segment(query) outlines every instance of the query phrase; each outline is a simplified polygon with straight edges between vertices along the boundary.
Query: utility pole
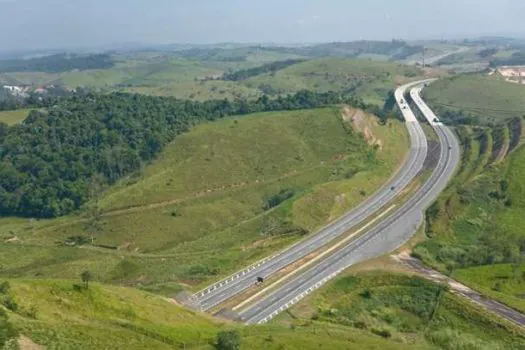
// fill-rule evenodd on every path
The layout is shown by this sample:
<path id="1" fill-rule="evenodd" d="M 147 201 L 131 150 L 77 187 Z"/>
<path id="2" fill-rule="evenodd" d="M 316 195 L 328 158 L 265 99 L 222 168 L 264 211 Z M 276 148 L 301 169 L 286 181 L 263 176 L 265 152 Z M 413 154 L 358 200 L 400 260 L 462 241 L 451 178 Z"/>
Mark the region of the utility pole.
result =
<path id="1" fill-rule="evenodd" d="M 422 64 L 424 70 L 425 67 L 425 48 L 423 45 L 422 60 Z"/>

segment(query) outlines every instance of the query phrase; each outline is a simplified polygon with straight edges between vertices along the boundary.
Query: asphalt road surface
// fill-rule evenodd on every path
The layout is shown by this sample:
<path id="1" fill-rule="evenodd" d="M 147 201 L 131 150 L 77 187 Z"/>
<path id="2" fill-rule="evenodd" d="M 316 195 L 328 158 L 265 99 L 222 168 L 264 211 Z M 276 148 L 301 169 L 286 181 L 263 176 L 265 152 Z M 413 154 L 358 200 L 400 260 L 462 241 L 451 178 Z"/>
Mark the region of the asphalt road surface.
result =
<path id="1" fill-rule="evenodd" d="M 417 230 L 424 220 L 423 212 L 437 197 L 446 186 L 453 175 L 460 159 L 460 148 L 457 140 L 452 131 L 440 123 L 433 123 L 434 129 L 438 135 L 441 147 L 438 164 L 431 175 L 421 188 L 406 202 L 392 214 L 354 241 L 308 270 L 298 275 L 279 287 L 275 291 L 239 313 L 241 320 L 249 324 L 262 323 L 266 322 L 333 278 L 342 271 L 352 265 L 384 254 L 394 250 L 407 241 Z M 419 97 L 417 89 L 418 106 L 427 119 L 434 121 L 436 117 Z"/>
<path id="2" fill-rule="evenodd" d="M 202 310 L 207 311 L 254 285 L 258 277 L 266 278 L 313 252 L 363 222 L 397 196 L 421 171 L 427 154 L 427 142 L 425 134 L 413 113 L 404 100 L 403 95 L 407 89 L 422 82 L 416 82 L 399 87 L 396 91 L 395 96 L 406 121 L 406 125 L 410 135 L 411 143 L 411 149 L 402 167 L 382 188 L 356 208 L 352 210 L 336 221 L 330 224 L 303 240 L 276 255 L 263 260 L 220 281 L 193 295 L 194 304 Z"/>

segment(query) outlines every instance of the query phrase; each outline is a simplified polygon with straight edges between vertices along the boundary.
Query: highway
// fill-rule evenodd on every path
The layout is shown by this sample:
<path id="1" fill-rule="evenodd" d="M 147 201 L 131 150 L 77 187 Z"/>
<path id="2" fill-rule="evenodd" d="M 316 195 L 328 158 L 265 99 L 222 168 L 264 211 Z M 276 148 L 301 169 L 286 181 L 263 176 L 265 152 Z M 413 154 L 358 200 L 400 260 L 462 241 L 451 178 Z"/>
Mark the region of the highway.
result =
<path id="1" fill-rule="evenodd" d="M 425 134 L 415 116 L 404 100 L 404 95 L 407 89 L 422 82 L 414 82 L 400 87 L 395 91 L 395 96 L 405 119 L 411 142 L 411 147 L 405 161 L 398 171 L 384 186 L 368 199 L 336 221 L 324 227 L 320 230 L 279 253 L 271 257 L 262 260 L 218 282 L 193 295 L 194 305 L 204 311 L 209 310 L 254 285 L 258 277 L 267 278 L 291 264 L 301 259 L 342 235 L 349 230 L 357 226 L 383 207 L 398 195 L 421 171 L 427 154 L 427 142 Z"/>
<path id="2" fill-rule="evenodd" d="M 361 236 L 308 270 L 298 275 L 278 287 L 275 291 L 239 313 L 241 320 L 249 324 L 264 323 L 297 302 L 353 264 L 379 256 L 394 250 L 409 239 L 423 222 L 425 209 L 430 205 L 445 188 L 453 175 L 460 159 L 460 147 L 456 138 L 450 129 L 439 122 L 435 122 L 437 118 L 419 95 L 420 88 L 412 90 L 412 96 L 415 103 L 432 125 L 439 138 L 441 147 L 438 163 L 432 174 L 419 190 L 407 201 L 393 213 Z"/>
<path id="3" fill-rule="evenodd" d="M 425 58 L 425 65 L 432 65 L 445 58 L 452 55 L 457 54 L 459 54 L 468 51 L 468 48 L 459 48 L 458 50 L 447 52 L 439 55 L 428 57 Z M 424 61 L 420 60 L 415 60 L 417 61 L 410 61 L 406 63 L 410 65 L 418 64 L 422 65 Z"/>

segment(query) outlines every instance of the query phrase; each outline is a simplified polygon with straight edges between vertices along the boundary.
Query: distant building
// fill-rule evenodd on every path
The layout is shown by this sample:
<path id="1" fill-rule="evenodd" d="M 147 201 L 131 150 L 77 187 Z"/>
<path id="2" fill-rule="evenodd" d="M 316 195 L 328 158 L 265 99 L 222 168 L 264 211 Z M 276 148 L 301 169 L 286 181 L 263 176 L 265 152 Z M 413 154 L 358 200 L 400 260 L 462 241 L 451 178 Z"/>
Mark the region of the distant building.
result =
<path id="1" fill-rule="evenodd" d="M 18 86 L 16 86 L 4 85 L 3 88 L 10 91 L 11 93 L 15 94 L 19 94 L 23 92 L 23 88 Z"/>

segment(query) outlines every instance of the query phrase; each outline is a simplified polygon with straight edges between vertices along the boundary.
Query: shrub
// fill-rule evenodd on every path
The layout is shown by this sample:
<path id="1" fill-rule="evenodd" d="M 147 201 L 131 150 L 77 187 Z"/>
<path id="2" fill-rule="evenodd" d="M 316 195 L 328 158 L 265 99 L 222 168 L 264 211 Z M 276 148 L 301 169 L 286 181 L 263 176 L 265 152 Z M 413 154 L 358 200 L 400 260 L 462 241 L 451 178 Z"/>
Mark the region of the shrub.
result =
<path id="1" fill-rule="evenodd" d="M 217 334 L 217 338 L 216 347 L 217 350 L 236 350 L 240 349 L 240 337 L 237 331 L 233 330 L 228 331 L 222 331 Z"/>
<path id="2" fill-rule="evenodd" d="M 18 309 L 18 305 L 15 301 L 12 296 L 8 295 L 3 298 L 2 303 L 6 308 L 14 312 L 16 312 Z"/>
<path id="3" fill-rule="evenodd" d="M 5 281 L 0 284 L 0 294 L 8 294 L 10 290 L 10 285 L 8 281 Z"/>
<path id="4" fill-rule="evenodd" d="M 374 328 L 372 329 L 372 333 L 373 333 L 380 336 L 384 338 L 390 338 L 392 335 L 391 331 L 387 329 L 381 329 Z"/>

